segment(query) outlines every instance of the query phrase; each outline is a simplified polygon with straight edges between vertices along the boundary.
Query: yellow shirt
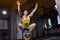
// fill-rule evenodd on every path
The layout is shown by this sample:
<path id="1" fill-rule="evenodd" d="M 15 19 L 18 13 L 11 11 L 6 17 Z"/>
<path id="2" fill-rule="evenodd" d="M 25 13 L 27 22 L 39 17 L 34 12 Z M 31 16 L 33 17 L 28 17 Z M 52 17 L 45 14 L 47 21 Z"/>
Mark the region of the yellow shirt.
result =
<path id="1" fill-rule="evenodd" d="M 24 27 L 28 26 L 30 22 L 30 19 L 28 17 L 24 17 L 22 20 L 22 23 Z"/>

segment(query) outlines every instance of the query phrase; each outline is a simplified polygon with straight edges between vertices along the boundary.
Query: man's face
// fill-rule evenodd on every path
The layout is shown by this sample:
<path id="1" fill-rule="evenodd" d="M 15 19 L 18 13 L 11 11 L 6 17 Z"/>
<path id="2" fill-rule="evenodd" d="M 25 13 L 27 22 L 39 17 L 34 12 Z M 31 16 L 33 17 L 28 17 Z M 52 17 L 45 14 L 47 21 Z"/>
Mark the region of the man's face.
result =
<path id="1" fill-rule="evenodd" d="M 24 12 L 24 15 L 28 15 L 28 11 L 26 9 Z"/>

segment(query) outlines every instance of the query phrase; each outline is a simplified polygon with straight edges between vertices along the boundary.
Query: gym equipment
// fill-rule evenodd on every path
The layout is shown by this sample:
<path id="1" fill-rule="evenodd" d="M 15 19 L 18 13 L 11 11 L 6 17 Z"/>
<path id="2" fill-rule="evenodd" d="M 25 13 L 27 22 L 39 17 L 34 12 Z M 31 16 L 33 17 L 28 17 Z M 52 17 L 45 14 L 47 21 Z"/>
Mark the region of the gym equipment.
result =
<path id="1" fill-rule="evenodd" d="M 30 40 L 30 37 L 29 28 L 27 27 L 24 28 L 25 35 L 24 36 L 24 40 Z"/>

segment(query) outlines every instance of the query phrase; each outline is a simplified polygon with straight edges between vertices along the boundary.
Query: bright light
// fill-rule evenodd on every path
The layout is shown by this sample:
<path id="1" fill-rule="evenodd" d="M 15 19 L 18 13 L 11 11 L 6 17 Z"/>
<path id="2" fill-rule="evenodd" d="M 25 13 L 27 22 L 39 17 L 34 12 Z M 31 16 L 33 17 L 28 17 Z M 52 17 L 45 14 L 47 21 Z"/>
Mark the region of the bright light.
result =
<path id="1" fill-rule="evenodd" d="M 3 12 L 2 10 L 2 14 L 6 15 L 7 13 L 8 12 L 4 10 Z"/>
<path id="2" fill-rule="evenodd" d="M 54 6 L 57 8 L 57 5 Z"/>
<path id="3" fill-rule="evenodd" d="M 51 19 L 49 17 L 48 21 L 48 23 L 51 27 L 52 26 L 51 23 Z"/>
<path id="4" fill-rule="evenodd" d="M 60 24 L 60 16 L 57 16 L 58 24 Z"/>

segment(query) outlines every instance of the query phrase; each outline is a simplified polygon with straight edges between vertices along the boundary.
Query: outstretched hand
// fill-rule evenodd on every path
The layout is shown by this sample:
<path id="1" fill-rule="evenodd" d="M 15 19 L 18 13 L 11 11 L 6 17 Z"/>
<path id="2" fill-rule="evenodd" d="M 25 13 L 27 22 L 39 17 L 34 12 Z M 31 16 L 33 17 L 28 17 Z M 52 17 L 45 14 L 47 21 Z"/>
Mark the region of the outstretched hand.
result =
<path id="1" fill-rule="evenodd" d="M 36 8 L 38 5 L 38 3 L 36 3 L 35 6 Z"/>
<path id="2" fill-rule="evenodd" d="M 21 5 L 20 1 L 18 0 L 17 3 L 17 5 Z"/>

